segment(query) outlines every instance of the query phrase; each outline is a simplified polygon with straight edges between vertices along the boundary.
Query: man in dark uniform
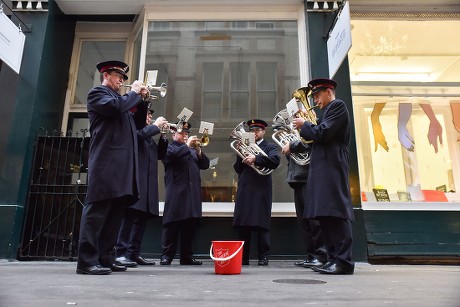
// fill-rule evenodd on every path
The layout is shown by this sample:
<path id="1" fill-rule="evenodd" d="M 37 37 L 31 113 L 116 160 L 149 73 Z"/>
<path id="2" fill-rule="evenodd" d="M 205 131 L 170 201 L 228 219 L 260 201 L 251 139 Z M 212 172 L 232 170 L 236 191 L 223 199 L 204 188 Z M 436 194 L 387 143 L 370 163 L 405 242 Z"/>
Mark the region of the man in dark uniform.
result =
<path id="1" fill-rule="evenodd" d="M 160 262 L 161 265 L 170 265 L 175 255 L 178 243 L 178 238 L 180 235 L 180 265 L 202 265 L 201 261 L 193 259 L 193 242 L 195 231 L 202 214 L 201 189 L 201 181 L 200 170 L 208 169 L 210 163 L 209 159 L 198 145 L 196 136 L 188 137 L 191 126 L 188 122 L 184 122 L 182 126 L 182 130 L 173 132 L 173 141 L 169 143 L 166 156 L 162 161 L 165 168 L 165 184 L 166 192 L 163 216 L 162 246 L 163 250 Z"/>
<path id="2" fill-rule="evenodd" d="M 297 117 L 294 122 L 302 137 L 313 141 L 307 187 L 308 202 L 304 214 L 305 218 L 319 220 L 321 228 L 321 232 L 327 248 L 328 260 L 323 266 L 313 268 L 314 270 L 324 274 L 354 274 L 354 263 L 352 259 L 352 228 L 351 224 L 354 220 L 354 216 L 349 187 L 349 150 L 348 146 L 350 139 L 350 120 L 347 108 L 343 101 L 335 98 L 336 81 L 329 79 L 315 79 L 309 83 L 315 103 L 319 108 L 324 110 L 323 115 L 316 125 Z"/>
<path id="3" fill-rule="evenodd" d="M 242 264 L 249 265 L 249 260 L 251 237 L 252 231 L 256 231 L 258 238 L 258 265 L 268 265 L 268 256 L 270 249 L 270 233 L 272 201 L 272 174 L 264 175 L 259 174 L 251 165 L 255 165 L 272 169 L 276 169 L 280 163 L 280 158 L 275 143 L 269 143 L 264 140 L 265 130 L 267 123 L 259 119 L 248 120 L 247 124 L 251 131 L 255 133 L 255 142 L 266 155 L 259 154 L 257 155 L 249 154 L 243 159 L 238 154 L 233 167 L 238 175 L 238 183 L 233 220 L 233 227 L 238 228 L 239 239 L 244 241 Z"/>
<path id="4" fill-rule="evenodd" d="M 149 95 L 148 89 L 136 80 L 128 93 L 122 96 L 118 93 L 124 82 L 128 77 L 127 73 L 129 69 L 128 65 L 120 61 L 108 61 L 97 64 L 97 68 L 101 74 L 101 85 L 91 89 L 88 95 L 87 104 L 91 138 L 89 148 L 88 175 L 88 188 L 86 196 L 86 203 L 82 212 L 80 228 L 78 260 L 76 274 L 104 275 L 116 271 L 126 270 L 126 267 L 114 265 L 114 249 L 125 206 L 133 204 L 138 198 L 137 159 L 137 130 L 142 127 L 145 120 L 146 113 L 138 115 L 141 120 L 135 120 L 134 113 L 129 111 L 143 102 L 142 97 Z"/>
<path id="5" fill-rule="evenodd" d="M 157 144 L 153 138 L 154 135 L 160 134 L 162 126 L 168 123 L 164 117 L 158 117 L 152 125 L 153 110 L 149 109 L 148 111 L 144 128 L 138 131 L 139 180 L 140 198 L 135 204 L 125 210 L 124 218 L 120 230 L 116 246 L 116 253 L 117 257 L 115 263 L 131 267 L 138 265 L 153 265 L 156 263 L 148 260 L 141 256 L 141 243 L 146 227 L 146 222 L 150 218 L 159 216 L 158 175 L 158 160 L 163 159 L 166 153 L 168 142 L 164 134 L 161 134 Z"/>
<path id="6" fill-rule="evenodd" d="M 301 238 L 305 246 L 306 256 L 305 260 L 300 261 L 293 263 L 297 266 L 309 268 L 321 266 L 326 262 L 327 258 L 326 249 L 323 242 L 320 229 L 320 225 L 318 221 L 304 218 L 304 213 L 308 198 L 307 191 L 307 184 L 309 164 L 304 165 L 300 165 L 290 158 L 291 153 L 311 153 L 311 147 L 307 144 L 305 144 L 300 140 L 288 142 L 282 149 L 282 153 L 285 154 L 288 161 L 288 168 L 286 180 L 291 188 L 294 190 L 294 201 L 297 219 L 301 232 Z"/>

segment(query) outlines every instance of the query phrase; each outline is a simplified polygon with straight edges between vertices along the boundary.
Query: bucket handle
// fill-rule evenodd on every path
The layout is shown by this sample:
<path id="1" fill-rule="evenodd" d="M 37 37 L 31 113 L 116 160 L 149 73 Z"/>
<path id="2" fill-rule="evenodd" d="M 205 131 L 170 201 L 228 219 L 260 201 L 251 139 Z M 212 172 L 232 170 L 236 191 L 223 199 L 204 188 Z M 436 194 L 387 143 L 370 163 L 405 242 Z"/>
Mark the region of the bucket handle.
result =
<path id="1" fill-rule="evenodd" d="M 213 245 L 211 242 L 210 253 L 210 258 L 215 261 L 227 261 L 235 257 L 240 251 L 243 247 L 244 245 L 244 241 L 241 241 L 242 243 L 240 247 L 239 247 L 237 251 L 230 256 L 223 258 L 217 258 L 213 257 L 212 253 L 213 249 Z"/>

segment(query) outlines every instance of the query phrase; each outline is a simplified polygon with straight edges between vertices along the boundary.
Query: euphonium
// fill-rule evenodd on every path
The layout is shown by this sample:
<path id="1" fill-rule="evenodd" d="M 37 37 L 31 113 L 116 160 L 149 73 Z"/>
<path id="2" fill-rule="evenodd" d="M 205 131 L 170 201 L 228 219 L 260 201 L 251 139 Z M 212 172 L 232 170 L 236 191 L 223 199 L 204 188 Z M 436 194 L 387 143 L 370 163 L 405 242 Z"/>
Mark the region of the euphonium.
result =
<path id="1" fill-rule="evenodd" d="M 286 109 L 283 109 L 274 116 L 273 123 L 273 127 L 275 131 L 272 135 L 272 139 L 282 148 L 287 144 L 293 141 L 301 141 L 298 131 L 294 129 L 288 118 L 288 113 Z M 290 157 L 296 164 L 301 165 L 306 165 L 310 163 L 310 152 L 294 153 L 290 152 Z"/>
<path id="2" fill-rule="evenodd" d="M 268 156 L 257 144 L 247 144 L 242 138 L 242 133 L 247 132 L 244 128 L 244 121 L 237 125 L 229 136 L 229 140 L 233 140 L 230 145 L 233 150 L 243 159 L 250 154 L 255 155 L 261 155 Z M 269 168 L 264 167 L 253 164 L 254 165 L 250 165 L 255 171 L 261 175 L 268 175 L 274 170 Z"/>

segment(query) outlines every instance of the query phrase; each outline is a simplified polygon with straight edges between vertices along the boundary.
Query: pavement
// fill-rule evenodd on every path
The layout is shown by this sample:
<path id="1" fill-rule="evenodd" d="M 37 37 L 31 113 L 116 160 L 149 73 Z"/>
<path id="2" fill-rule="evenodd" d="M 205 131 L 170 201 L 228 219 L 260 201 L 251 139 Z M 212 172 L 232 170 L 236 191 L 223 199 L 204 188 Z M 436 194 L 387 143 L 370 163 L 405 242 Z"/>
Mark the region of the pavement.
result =
<path id="1" fill-rule="evenodd" d="M 460 306 L 460 266 L 416 265 L 373 265 L 366 263 L 356 263 L 355 275 L 322 275 L 311 270 L 294 266 L 293 261 L 279 260 L 271 260 L 268 267 L 259 266 L 252 260 L 249 266 L 243 266 L 240 274 L 230 275 L 215 274 L 214 261 L 205 259 L 202 266 L 180 266 L 175 259 L 171 266 L 160 266 L 156 258 L 157 265 L 151 266 L 141 266 L 103 276 L 76 275 L 76 262 L 50 261 L 35 261 L 25 262 L 0 260 L 0 307 L 33 307 L 93 306 L 97 307 L 164 306 L 211 306 L 215 307 L 232 306 L 364 306 Z"/>

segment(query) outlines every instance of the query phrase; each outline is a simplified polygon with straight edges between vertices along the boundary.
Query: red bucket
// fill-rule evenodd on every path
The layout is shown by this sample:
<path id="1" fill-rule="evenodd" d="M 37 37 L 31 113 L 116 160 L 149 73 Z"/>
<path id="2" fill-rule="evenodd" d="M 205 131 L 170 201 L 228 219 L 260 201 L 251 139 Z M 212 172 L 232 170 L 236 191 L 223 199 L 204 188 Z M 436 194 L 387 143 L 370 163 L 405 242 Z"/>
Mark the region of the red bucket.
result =
<path id="1" fill-rule="evenodd" d="M 222 274 L 226 275 L 231 274 L 240 274 L 242 267 L 242 253 L 244 241 L 212 241 L 210 252 L 210 258 L 214 260 L 215 268 L 215 274 Z"/>

